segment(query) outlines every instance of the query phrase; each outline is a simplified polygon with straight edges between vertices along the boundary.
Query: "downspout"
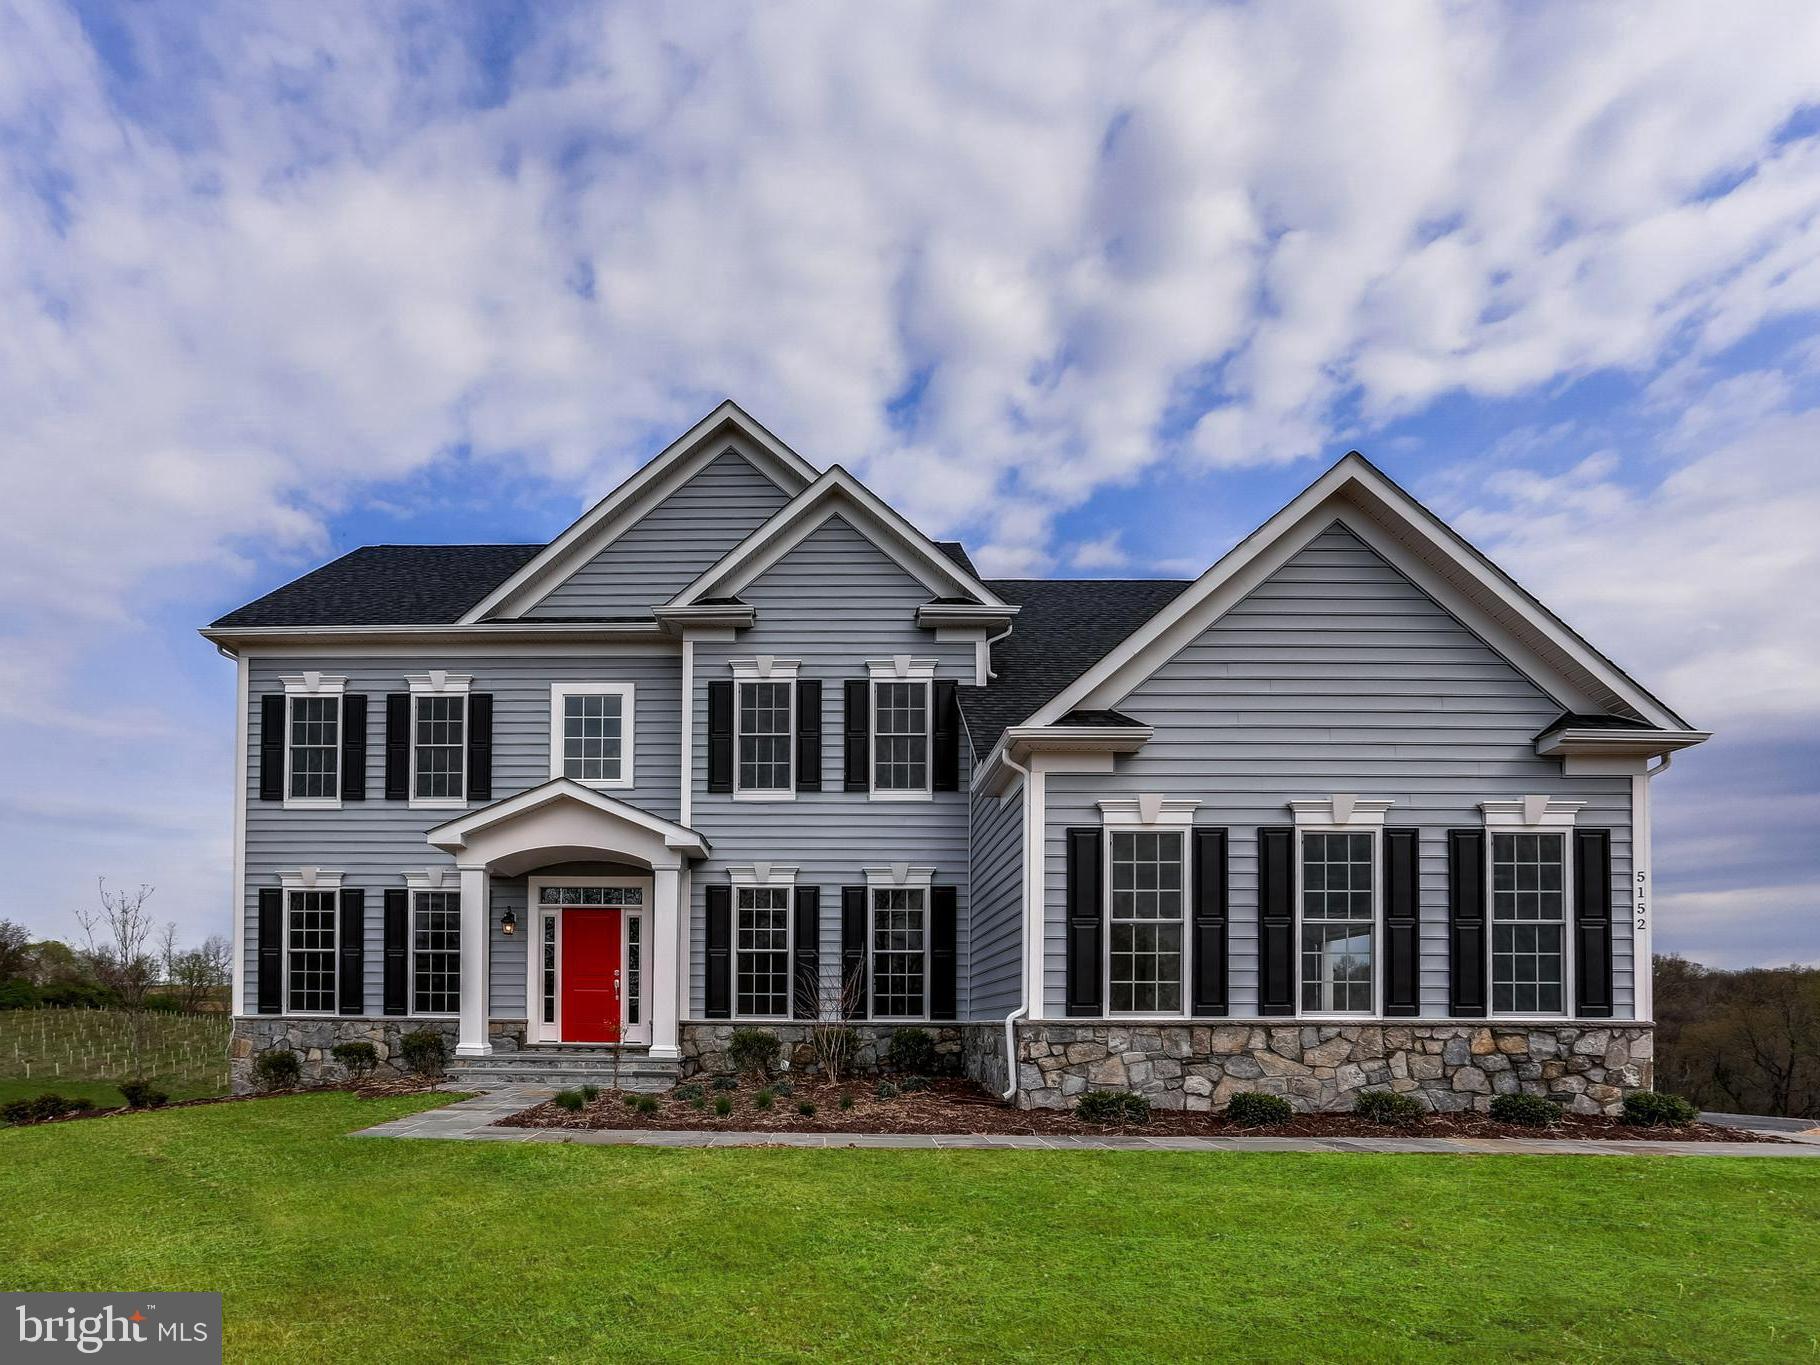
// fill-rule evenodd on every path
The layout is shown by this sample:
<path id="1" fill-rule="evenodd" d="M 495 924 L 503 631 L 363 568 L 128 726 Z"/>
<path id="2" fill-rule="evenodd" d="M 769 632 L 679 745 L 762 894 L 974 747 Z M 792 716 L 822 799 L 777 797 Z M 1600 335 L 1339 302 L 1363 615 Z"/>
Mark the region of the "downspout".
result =
<path id="1" fill-rule="evenodd" d="M 1020 961 L 1018 973 L 1022 1003 L 1005 1018 L 1004 1025 L 1008 1086 L 1000 1098 L 1008 1102 L 1014 1098 L 1018 1088 L 1015 1031 L 1016 1022 L 1028 1016 L 1031 1004 L 1026 988 L 1026 974 Z M 1008 749 L 1000 761 L 1023 778 L 1022 809 L 1022 836 L 1019 855 L 1025 858 L 1024 875 L 1020 875 L 1020 886 L 1027 882 L 1032 779 L 1028 769 L 1011 758 Z M 1029 891 L 1026 884 L 1020 911 L 1026 934 L 1030 929 L 1027 908 Z"/>
<path id="2" fill-rule="evenodd" d="M 986 678 L 988 682 L 996 679 L 998 675 L 992 666 L 992 646 L 998 642 L 1008 637 L 1013 631 L 1014 623 L 1008 620 L 1005 629 L 997 635 L 991 636 L 984 641 L 986 657 Z M 1026 771 L 1007 759 L 1008 764 L 1021 773 Z"/>

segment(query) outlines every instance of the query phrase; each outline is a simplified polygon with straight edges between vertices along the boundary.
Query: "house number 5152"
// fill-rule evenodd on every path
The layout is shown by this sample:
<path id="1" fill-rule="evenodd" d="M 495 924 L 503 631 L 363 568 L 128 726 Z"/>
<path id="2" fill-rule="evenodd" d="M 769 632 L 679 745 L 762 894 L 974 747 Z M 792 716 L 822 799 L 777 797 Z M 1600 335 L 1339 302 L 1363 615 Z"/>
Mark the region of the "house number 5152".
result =
<path id="1" fill-rule="evenodd" d="M 1635 874 L 1635 894 L 1634 898 L 1635 914 L 1635 927 L 1638 932 L 1648 929 L 1648 873 L 1639 869 Z"/>

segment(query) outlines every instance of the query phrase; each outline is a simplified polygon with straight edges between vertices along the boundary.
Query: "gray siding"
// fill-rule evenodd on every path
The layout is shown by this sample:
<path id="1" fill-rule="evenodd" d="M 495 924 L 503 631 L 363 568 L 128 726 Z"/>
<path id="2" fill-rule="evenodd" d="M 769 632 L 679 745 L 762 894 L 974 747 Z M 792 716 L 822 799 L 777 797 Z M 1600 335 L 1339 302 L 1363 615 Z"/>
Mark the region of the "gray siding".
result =
<path id="1" fill-rule="evenodd" d="M 611 793 L 669 819 L 677 815 L 680 765 L 680 667 L 678 650 L 655 646 L 603 646 L 589 654 L 499 650 L 481 652 L 452 650 L 431 655 L 287 658 L 254 655 L 249 666 L 250 699 L 246 850 L 245 1010 L 257 1000 L 257 894 L 283 871 L 311 865 L 344 872 L 343 886 L 366 889 L 366 1010 L 377 1014 L 382 1007 L 383 889 L 402 886 L 405 871 L 454 866 L 451 857 L 427 845 L 425 833 L 459 812 L 421 809 L 384 799 L 385 694 L 407 691 L 406 675 L 437 668 L 473 675 L 472 689 L 494 696 L 493 799 L 501 799 L 550 779 L 550 686 L 554 682 L 615 681 L 634 684 L 634 787 Z M 282 677 L 309 668 L 348 678 L 347 693 L 368 695 L 367 799 L 335 810 L 293 810 L 257 798 L 262 697 L 283 691 Z M 523 937 L 507 941 L 498 933 L 495 913 L 493 989 L 498 1008 L 522 1007 Z M 495 908 L 502 914 L 511 890 L 503 882 L 494 889 Z M 522 919 L 523 882 L 516 890 Z"/>
<path id="2" fill-rule="evenodd" d="M 968 760 L 964 743 L 960 792 L 934 794 L 929 802 L 879 802 L 842 790 L 843 683 L 868 676 L 865 660 L 905 653 L 939 660 L 937 676 L 971 682 L 974 652 L 971 643 L 941 643 L 914 623 L 914 610 L 932 594 L 841 517 L 825 522 L 740 594 L 756 611 L 756 624 L 732 642 L 698 644 L 695 651 L 695 762 L 692 824 L 711 841 L 714 857 L 696 865 L 692 891 L 691 941 L 705 941 L 705 886 L 725 881 L 727 867 L 762 860 L 800 867 L 797 885 L 820 887 L 823 978 L 837 980 L 840 944 L 840 889 L 864 883 L 861 867 L 902 861 L 936 867 L 935 884 L 956 886 L 960 929 L 959 1011 L 967 1011 Z M 775 803 L 744 802 L 706 791 L 707 682 L 732 677 L 728 661 L 761 654 L 801 659 L 800 678 L 821 680 L 823 691 L 823 790 Z M 688 1017 L 699 1018 L 704 1001 L 705 960 L 699 948 L 691 954 Z"/>
<path id="3" fill-rule="evenodd" d="M 1232 1012 L 1253 1015 L 1257 1004 L 1257 827 L 1291 824 L 1287 801 L 1342 792 L 1394 800 L 1386 825 L 1420 828 L 1422 1004 L 1425 1017 L 1447 1014 L 1446 829 L 1483 827 L 1479 801 L 1541 794 L 1586 801 L 1579 824 L 1612 830 L 1616 1013 L 1629 1018 L 1634 998 L 1630 906 L 1631 835 L 1629 778 L 1565 776 L 1558 761 L 1536 757 L 1531 741 L 1563 708 L 1344 528 L 1330 528 L 1118 704 L 1120 709 L 1155 727 L 1156 737 L 1109 776 L 1054 775 L 1049 778 L 1045 866 L 1045 994 L 1048 1013 L 1060 1016 L 1064 998 L 1064 830 L 1099 823 L 1098 798 L 1146 792 L 1200 799 L 1196 822 L 1230 829 Z"/>
<path id="4" fill-rule="evenodd" d="M 1021 788 L 1008 799 L 977 793 L 973 800 L 970 869 L 970 913 L 968 917 L 970 1018 L 1002 1019 L 1021 1004 L 1022 967 L 1023 823 L 1024 797 Z"/>
<path id="5" fill-rule="evenodd" d="M 717 457 L 524 615 L 530 618 L 600 618 L 649 616 L 653 607 L 670 599 L 788 502 L 785 492 L 738 453 L 730 450 Z"/>

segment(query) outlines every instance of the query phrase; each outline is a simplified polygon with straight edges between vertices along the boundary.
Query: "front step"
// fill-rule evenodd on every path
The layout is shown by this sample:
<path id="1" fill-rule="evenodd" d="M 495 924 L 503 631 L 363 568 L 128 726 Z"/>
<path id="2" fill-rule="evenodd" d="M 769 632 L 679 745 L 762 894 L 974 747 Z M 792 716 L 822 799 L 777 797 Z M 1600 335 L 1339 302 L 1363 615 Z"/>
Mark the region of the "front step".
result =
<path id="1" fill-rule="evenodd" d="M 610 1088 L 616 1081 L 612 1049 L 565 1047 L 558 1049 L 493 1054 L 485 1057 L 453 1059 L 447 1071 L 450 1082 L 474 1089 L 490 1089 L 516 1084 L 563 1088 L 589 1084 Z M 629 1052 L 619 1059 L 617 1080 L 621 1090 L 654 1093 L 671 1090 L 681 1078 L 681 1063 Z"/>

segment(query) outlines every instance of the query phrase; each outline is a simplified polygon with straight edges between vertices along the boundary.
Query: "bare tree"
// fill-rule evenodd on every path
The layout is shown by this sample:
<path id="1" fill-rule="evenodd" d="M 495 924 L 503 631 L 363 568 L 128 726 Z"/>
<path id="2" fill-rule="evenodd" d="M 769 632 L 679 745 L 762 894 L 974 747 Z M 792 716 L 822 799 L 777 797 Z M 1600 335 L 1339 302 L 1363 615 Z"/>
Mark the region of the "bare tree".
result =
<path id="1" fill-rule="evenodd" d="M 31 960 L 31 935 L 24 926 L 13 921 L 0 919 L 0 982 L 27 975 Z"/>
<path id="2" fill-rule="evenodd" d="M 196 1013 L 231 980 L 231 944 L 220 935 L 211 935 L 197 948 L 180 950 L 176 945 L 175 925 L 167 925 L 162 938 L 161 955 L 165 988 L 179 999 L 186 1012 Z"/>
<path id="3" fill-rule="evenodd" d="M 146 905 L 154 889 L 143 884 L 135 891 L 109 892 L 102 877 L 98 882 L 101 910 L 76 910 L 76 917 L 85 937 L 87 961 L 97 980 L 113 993 L 128 1016 L 128 1040 L 136 1075 L 141 1072 L 149 1026 L 144 1002 L 158 976 L 158 958 L 147 948 L 155 926 Z"/>
<path id="4" fill-rule="evenodd" d="M 808 1037 L 811 1050 L 823 1074 L 830 1082 L 838 1084 L 851 1065 L 858 1040 L 857 1033 L 850 1021 L 858 1011 L 861 991 L 858 972 L 842 978 L 825 979 L 815 968 L 806 967 L 798 974 L 797 999 L 808 1002 Z"/>

